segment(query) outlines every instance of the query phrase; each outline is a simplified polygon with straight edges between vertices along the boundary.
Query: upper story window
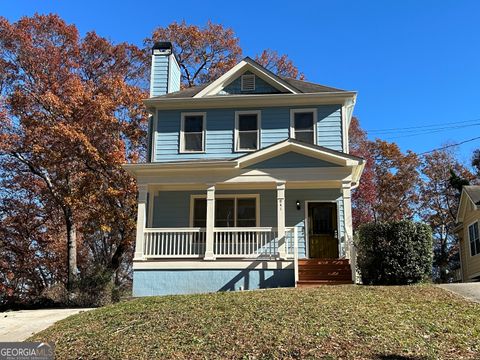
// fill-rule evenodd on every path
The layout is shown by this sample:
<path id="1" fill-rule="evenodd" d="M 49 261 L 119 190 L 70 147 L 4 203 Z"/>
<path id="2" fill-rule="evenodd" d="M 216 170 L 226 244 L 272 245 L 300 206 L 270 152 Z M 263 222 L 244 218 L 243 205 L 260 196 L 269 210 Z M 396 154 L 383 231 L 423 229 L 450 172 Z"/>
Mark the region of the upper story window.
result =
<path id="1" fill-rule="evenodd" d="M 294 138 L 298 140 L 312 144 L 316 144 L 317 113 L 316 109 L 292 109 L 290 116 L 290 137 Z"/>
<path id="2" fill-rule="evenodd" d="M 241 91 L 254 91 L 255 89 L 255 75 L 253 74 L 246 74 L 241 76 Z"/>
<path id="3" fill-rule="evenodd" d="M 477 221 L 469 226 L 468 228 L 469 232 L 469 239 L 470 243 L 471 255 L 472 256 L 476 255 L 480 253 L 480 241 L 479 226 L 479 222 Z"/>
<path id="4" fill-rule="evenodd" d="M 182 113 L 181 120 L 180 148 L 180 152 L 186 153 L 195 152 L 205 152 L 205 142 L 206 120 L 206 113 Z"/>
<path id="5" fill-rule="evenodd" d="M 260 143 L 260 111 L 240 111 L 235 113 L 235 151 L 253 151 L 259 149 Z"/>

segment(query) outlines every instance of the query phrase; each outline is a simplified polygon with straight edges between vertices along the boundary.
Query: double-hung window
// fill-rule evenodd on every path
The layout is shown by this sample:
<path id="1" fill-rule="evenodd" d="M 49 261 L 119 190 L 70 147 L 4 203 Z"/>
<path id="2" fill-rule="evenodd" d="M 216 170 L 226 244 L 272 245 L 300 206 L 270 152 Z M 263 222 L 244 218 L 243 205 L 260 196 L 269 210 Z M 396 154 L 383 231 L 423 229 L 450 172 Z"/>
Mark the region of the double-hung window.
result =
<path id="1" fill-rule="evenodd" d="M 215 200 L 215 227 L 256 227 L 257 225 L 258 212 L 257 208 L 258 204 L 258 200 L 257 196 L 234 196 L 226 195 L 220 197 Z M 206 227 L 206 211 L 207 203 L 205 198 L 194 198 L 193 209 L 193 227 Z"/>
<path id="2" fill-rule="evenodd" d="M 468 228 L 470 245 L 471 255 L 472 256 L 479 254 L 480 254 L 480 239 L 479 226 L 479 222 L 477 221 L 469 226 Z"/>
<path id="3" fill-rule="evenodd" d="M 316 109 L 292 109 L 290 116 L 290 137 L 297 139 L 297 140 L 312 144 L 316 144 L 316 133 L 317 113 Z"/>
<path id="4" fill-rule="evenodd" d="M 180 152 L 184 152 L 188 153 L 193 152 L 205 152 L 205 147 L 206 115 L 205 113 L 182 113 L 181 120 Z"/>
<path id="5" fill-rule="evenodd" d="M 235 151 L 254 151 L 260 148 L 260 131 L 261 115 L 260 111 L 239 111 L 235 113 Z"/>

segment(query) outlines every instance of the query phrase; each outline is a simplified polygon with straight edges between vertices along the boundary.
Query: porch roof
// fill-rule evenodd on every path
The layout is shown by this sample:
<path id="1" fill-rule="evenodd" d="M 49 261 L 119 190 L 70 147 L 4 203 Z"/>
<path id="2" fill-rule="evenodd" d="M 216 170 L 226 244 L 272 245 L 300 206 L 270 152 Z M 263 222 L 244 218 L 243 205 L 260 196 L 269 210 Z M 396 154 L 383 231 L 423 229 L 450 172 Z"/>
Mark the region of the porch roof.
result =
<path id="1" fill-rule="evenodd" d="M 365 160 L 359 157 L 334 150 L 321 146 L 310 144 L 293 139 L 287 139 L 280 142 L 236 158 L 208 159 L 152 163 L 124 164 L 123 168 L 140 181 L 142 177 L 145 184 L 146 179 L 156 175 L 167 176 L 180 175 L 184 176 L 193 171 L 197 174 L 209 171 L 212 175 L 212 182 L 216 182 L 220 179 L 213 179 L 214 175 L 222 174 L 221 178 L 233 182 L 227 173 L 232 173 L 233 177 L 258 175 L 259 170 L 270 175 L 275 174 L 275 178 L 279 181 L 290 181 L 285 178 L 295 169 L 302 168 L 301 164 L 289 169 L 285 169 L 285 176 L 279 171 L 288 166 L 279 165 L 277 169 L 262 169 L 262 162 L 289 153 L 295 153 L 314 160 L 318 160 L 321 171 L 318 175 L 318 180 L 331 180 L 338 174 L 338 180 L 345 182 L 346 177 L 353 187 L 358 184 L 362 172 L 365 165 Z M 315 179 L 315 174 L 311 173 L 308 180 Z M 295 180 L 299 182 L 299 174 L 295 175 Z M 322 175 L 330 175 L 326 179 L 321 179 Z M 254 164 L 258 164 L 257 168 L 251 169 Z M 303 172 L 307 178 L 307 172 Z"/>

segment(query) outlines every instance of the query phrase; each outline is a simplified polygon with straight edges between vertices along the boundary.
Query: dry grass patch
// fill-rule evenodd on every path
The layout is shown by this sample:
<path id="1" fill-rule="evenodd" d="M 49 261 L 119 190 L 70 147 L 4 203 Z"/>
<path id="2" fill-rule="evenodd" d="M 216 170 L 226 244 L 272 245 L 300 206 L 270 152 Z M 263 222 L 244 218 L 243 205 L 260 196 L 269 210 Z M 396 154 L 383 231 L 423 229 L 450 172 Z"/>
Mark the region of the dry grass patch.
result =
<path id="1" fill-rule="evenodd" d="M 143 298 L 102 308 L 70 317 L 31 338 L 55 342 L 57 359 L 104 359 L 108 358 L 141 359 L 275 359 L 283 358 L 362 359 L 479 359 L 480 347 L 480 305 L 464 300 L 434 286 L 368 287 L 343 285 L 308 289 L 280 289 L 260 291 Z"/>

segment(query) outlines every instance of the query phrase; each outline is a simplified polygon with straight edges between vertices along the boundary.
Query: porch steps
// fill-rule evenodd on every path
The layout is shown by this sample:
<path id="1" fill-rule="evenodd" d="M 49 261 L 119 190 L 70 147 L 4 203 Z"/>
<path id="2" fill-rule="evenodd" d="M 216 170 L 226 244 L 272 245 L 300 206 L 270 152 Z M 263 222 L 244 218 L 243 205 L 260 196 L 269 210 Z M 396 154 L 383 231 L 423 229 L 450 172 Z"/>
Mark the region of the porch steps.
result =
<path id="1" fill-rule="evenodd" d="M 296 284 L 300 287 L 309 287 L 321 285 L 353 284 L 350 264 L 348 259 L 303 259 L 299 261 L 298 268 L 299 280 Z"/>

